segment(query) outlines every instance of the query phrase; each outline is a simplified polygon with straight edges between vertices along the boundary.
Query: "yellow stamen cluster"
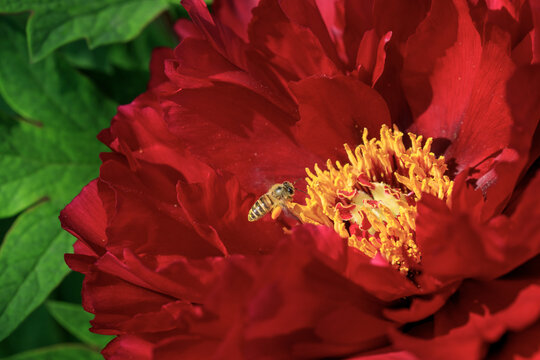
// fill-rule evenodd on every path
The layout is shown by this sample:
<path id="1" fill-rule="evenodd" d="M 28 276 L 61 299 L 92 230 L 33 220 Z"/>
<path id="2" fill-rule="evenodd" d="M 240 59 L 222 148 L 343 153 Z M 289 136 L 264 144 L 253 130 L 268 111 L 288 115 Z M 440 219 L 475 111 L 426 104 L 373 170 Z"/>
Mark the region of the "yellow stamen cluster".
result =
<path id="1" fill-rule="evenodd" d="M 340 236 L 348 239 L 349 246 L 356 248 L 372 258 L 378 253 L 402 273 L 408 273 L 422 258 L 415 242 L 415 230 L 416 204 L 424 192 L 446 201 L 450 199 L 453 183 L 445 174 L 447 168 L 443 157 L 436 158 L 431 151 L 432 138 L 428 138 L 423 145 L 423 137 L 409 133 L 411 144 L 407 149 L 402 141 L 403 135 L 397 128 L 391 129 L 384 125 L 380 132 L 380 139 L 368 139 L 367 128 L 363 133 L 363 143 L 353 151 L 345 144 L 349 162 L 343 165 L 339 162 L 333 164 L 329 159 L 326 164 L 327 170 L 321 170 L 316 163 L 313 172 L 307 168 L 307 196 L 305 205 L 291 204 L 290 209 L 302 222 L 333 227 Z"/>

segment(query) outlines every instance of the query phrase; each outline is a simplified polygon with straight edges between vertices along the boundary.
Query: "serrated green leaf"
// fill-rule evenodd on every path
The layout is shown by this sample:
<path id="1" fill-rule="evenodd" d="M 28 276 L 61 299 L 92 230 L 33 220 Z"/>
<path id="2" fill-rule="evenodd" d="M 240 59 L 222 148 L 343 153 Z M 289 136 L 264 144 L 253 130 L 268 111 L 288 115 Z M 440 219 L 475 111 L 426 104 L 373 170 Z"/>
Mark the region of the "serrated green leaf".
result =
<path id="1" fill-rule="evenodd" d="M 79 345 L 62 344 L 46 348 L 26 352 L 14 355 L 4 359 L 5 360 L 101 360 L 104 358 L 97 352 Z"/>
<path id="2" fill-rule="evenodd" d="M 103 119 L 109 119 L 114 113 L 116 105 L 101 95 L 95 88 L 90 81 L 57 57 L 50 57 L 39 63 L 31 65 L 28 59 L 24 35 L 6 17 L 2 17 L 0 23 L 0 53 L 4 55 L 0 57 L 0 93 L 8 105 L 25 119 L 38 121 L 46 126 L 70 130 L 93 130 L 97 132 L 107 123 Z"/>
<path id="3" fill-rule="evenodd" d="M 93 315 L 85 311 L 80 304 L 75 304 L 57 301 L 47 301 L 47 307 L 51 315 L 67 330 L 74 336 L 85 343 L 96 346 L 99 348 L 103 348 L 114 337 L 91 333 L 89 330 L 90 325 L 89 322 L 93 317 Z"/>
<path id="4" fill-rule="evenodd" d="M 34 13 L 27 25 L 27 33 L 31 59 L 35 62 L 41 60 L 57 48 L 75 40 L 85 38 L 90 48 L 94 48 L 102 45 L 131 40 L 138 35 L 145 26 L 160 13 L 167 9 L 169 5 L 167 0 L 66 0 L 52 2 L 48 5 L 34 8 Z"/>
<path id="5" fill-rule="evenodd" d="M 0 22 L 0 34 L 4 39 L 0 44 L 0 52 L 7 55 L 0 57 L 0 93 L 8 105 L 23 118 L 14 118 L 7 115 L 0 116 L 0 213 L 0 217 L 12 216 L 33 206 L 17 218 L 7 235 L 0 250 L 0 340 L 10 334 L 47 296 L 60 282 L 69 270 L 64 262 L 63 254 L 71 251 L 73 237 L 61 229 L 58 220 L 58 213 L 98 172 L 99 162 L 98 153 L 105 148 L 94 138 L 99 130 L 107 123 L 114 113 L 114 104 L 100 93 L 89 80 L 53 56 L 37 64 L 29 65 L 26 52 L 24 35 L 6 19 Z"/>
<path id="6" fill-rule="evenodd" d="M 19 216 L 8 233 L 0 250 L 0 325 L 0 340 L 4 338 L 19 325 L 19 323 L 37 307 L 57 285 L 69 271 L 63 259 L 63 253 L 70 251 L 73 240 L 71 236 L 59 228 L 57 218 L 59 206 L 47 201 L 39 205 Z"/>
<path id="7" fill-rule="evenodd" d="M 106 148 L 95 139 L 95 132 L 71 132 L 34 126 L 23 122 L 14 124 L 0 124 L 0 182 L 0 218 L 14 215 L 41 199 L 46 198 L 64 205 L 91 179 L 97 176 L 99 165 L 98 153 Z"/>
<path id="8" fill-rule="evenodd" d="M 59 51 L 66 60 L 71 64 L 76 67 L 100 72 L 109 75 L 113 73 L 116 68 L 124 70 L 149 72 L 149 64 L 152 51 L 157 47 L 163 46 L 172 48 L 178 43 L 177 39 L 169 23 L 163 17 L 159 17 L 142 31 L 142 33 L 133 40 L 129 42 L 102 46 L 91 51 L 83 40 L 64 45 Z"/>

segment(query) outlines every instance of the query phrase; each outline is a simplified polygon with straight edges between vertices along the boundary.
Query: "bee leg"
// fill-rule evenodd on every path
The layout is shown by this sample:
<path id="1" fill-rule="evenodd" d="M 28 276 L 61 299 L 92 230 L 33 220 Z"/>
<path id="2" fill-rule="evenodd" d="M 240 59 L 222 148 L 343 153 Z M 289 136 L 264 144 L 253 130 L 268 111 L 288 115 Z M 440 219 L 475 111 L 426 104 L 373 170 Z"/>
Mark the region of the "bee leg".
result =
<path id="1" fill-rule="evenodd" d="M 274 221 L 275 220 L 278 218 L 282 211 L 282 210 L 281 206 L 277 206 L 272 210 L 271 217 Z"/>

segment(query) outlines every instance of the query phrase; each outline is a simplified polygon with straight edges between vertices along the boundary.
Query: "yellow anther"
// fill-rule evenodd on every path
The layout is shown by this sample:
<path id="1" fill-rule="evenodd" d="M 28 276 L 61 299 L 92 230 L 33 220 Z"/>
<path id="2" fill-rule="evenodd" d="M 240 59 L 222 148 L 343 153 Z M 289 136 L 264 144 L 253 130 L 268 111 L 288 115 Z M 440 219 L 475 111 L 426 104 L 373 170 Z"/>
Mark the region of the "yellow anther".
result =
<path id="1" fill-rule="evenodd" d="M 416 203 L 425 192 L 449 202 L 454 183 L 444 174 L 447 168 L 443 157 L 436 158 L 431 151 L 432 139 L 428 138 L 423 143 L 423 137 L 408 133 L 412 145 L 407 149 L 402 141 L 403 135 L 394 125 L 393 129 L 382 126 L 379 139 L 369 139 L 367 129 L 362 132 L 362 143 L 353 150 L 346 144 L 344 145 L 349 163 L 343 164 L 327 160 L 325 171 L 315 164 L 314 172 L 306 168 L 307 196 L 305 205 L 293 204 L 290 209 L 302 222 L 332 227 L 341 237 L 348 239 L 348 245 L 374 258 L 378 253 L 397 269 L 404 274 L 421 261 L 421 255 L 415 241 L 416 235 L 415 231 Z M 340 192 L 350 193 L 356 190 L 354 197 L 339 196 Z M 337 203 L 343 204 L 339 211 L 336 207 Z"/>

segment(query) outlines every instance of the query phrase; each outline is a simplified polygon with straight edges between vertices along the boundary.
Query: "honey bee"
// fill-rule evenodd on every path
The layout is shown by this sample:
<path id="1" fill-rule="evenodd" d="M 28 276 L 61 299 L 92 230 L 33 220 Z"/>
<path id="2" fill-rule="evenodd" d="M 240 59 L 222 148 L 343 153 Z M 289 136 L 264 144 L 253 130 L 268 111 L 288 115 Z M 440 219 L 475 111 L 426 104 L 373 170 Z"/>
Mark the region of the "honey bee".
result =
<path id="1" fill-rule="evenodd" d="M 281 184 L 274 184 L 267 193 L 263 195 L 254 203 L 249 212 L 248 216 L 248 220 L 252 222 L 258 220 L 268 213 L 272 211 L 278 207 L 282 208 L 287 206 L 287 202 L 292 200 L 295 190 L 294 186 L 290 182 L 286 181 Z"/>

